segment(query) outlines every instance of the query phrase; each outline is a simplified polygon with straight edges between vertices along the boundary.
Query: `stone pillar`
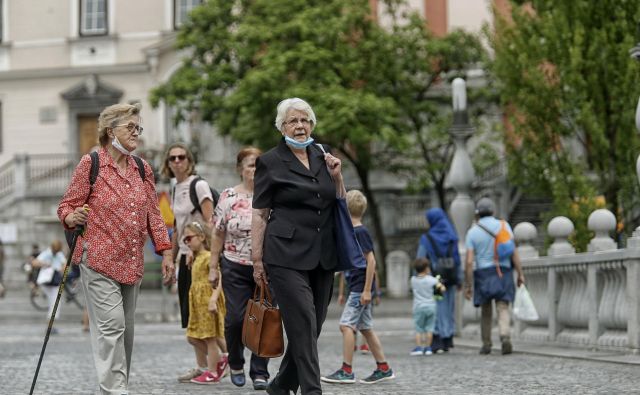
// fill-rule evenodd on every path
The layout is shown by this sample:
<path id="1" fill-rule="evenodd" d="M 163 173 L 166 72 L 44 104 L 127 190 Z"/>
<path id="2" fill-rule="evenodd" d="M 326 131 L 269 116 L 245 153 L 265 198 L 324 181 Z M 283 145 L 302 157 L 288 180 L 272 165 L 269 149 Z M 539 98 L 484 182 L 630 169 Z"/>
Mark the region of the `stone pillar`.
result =
<path id="1" fill-rule="evenodd" d="M 25 197 L 27 193 L 29 172 L 29 156 L 26 154 L 16 154 L 14 158 L 14 184 L 15 182 L 14 194 L 16 198 L 21 198 Z"/>
<path id="2" fill-rule="evenodd" d="M 548 251 L 548 256 L 554 256 L 575 254 L 575 249 L 568 241 L 568 237 L 572 234 L 575 228 L 573 223 L 568 217 L 560 216 L 552 219 L 549 223 L 547 229 L 547 233 L 555 239 Z M 558 305 L 562 288 L 562 281 L 555 268 L 551 265 L 548 272 L 548 335 L 550 341 L 555 341 L 558 335 L 562 329 L 562 325 L 558 322 Z"/>
<path id="3" fill-rule="evenodd" d="M 631 352 L 636 355 L 640 353 L 640 287 L 637 286 L 640 282 L 640 260 L 636 258 L 628 260 L 625 264 L 626 268 L 626 277 L 627 321 L 627 326 L 628 346 Z M 632 286 L 634 283 L 636 286 Z"/>
<path id="4" fill-rule="evenodd" d="M 389 253 L 386 258 L 387 282 L 387 289 L 389 296 L 399 298 L 405 298 L 409 296 L 409 284 L 410 280 L 409 271 L 410 257 L 405 251 L 396 250 Z"/>
<path id="5" fill-rule="evenodd" d="M 595 235 L 588 245 L 588 251 L 590 252 L 612 250 L 617 249 L 617 244 L 610 236 L 610 232 L 614 231 L 616 227 L 616 219 L 613 213 L 606 209 L 597 209 L 591 213 L 588 219 L 588 229 L 594 231 Z"/>
<path id="6" fill-rule="evenodd" d="M 453 123 L 449 131 L 455 145 L 455 150 L 447 178 L 447 184 L 455 189 L 456 195 L 450 206 L 449 213 L 459 238 L 459 251 L 463 267 L 465 263 L 465 254 L 464 241 L 466 233 L 472 223 L 474 216 L 474 203 L 470 195 L 471 186 L 475 178 L 475 172 L 468 152 L 466 148 L 466 141 L 474 132 L 474 128 L 469 124 L 466 99 L 466 82 L 461 78 L 457 78 L 452 81 L 453 101 Z M 465 301 L 459 291 L 456 295 L 456 308 L 455 312 L 456 330 L 459 334 L 462 328 L 462 312 Z"/>
<path id="7" fill-rule="evenodd" d="M 536 248 L 531 245 L 531 241 L 537 239 L 537 230 L 535 226 L 529 222 L 523 222 L 516 225 L 514 229 L 514 237 L 517 243 L 518 247 L 517 246 L 518 253 L 521 259 L 539 258 L 539 254 Z"/>

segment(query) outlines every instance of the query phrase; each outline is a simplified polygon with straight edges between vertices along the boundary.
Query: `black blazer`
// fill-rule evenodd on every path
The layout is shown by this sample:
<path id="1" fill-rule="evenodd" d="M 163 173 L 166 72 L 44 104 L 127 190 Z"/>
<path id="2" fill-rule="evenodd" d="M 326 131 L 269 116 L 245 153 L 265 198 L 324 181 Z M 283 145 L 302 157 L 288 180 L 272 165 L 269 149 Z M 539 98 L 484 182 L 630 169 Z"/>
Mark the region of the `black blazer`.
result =
<path id="1" fill-rule="evenodd" d="M 274 265 L 303 270 L 312 270 L 320 264 L 327 270 L 334 268 L 337 260 L 334 231 L 334 210 L 336 199 L 335 185 L 326 167 L 323 153 L 315 144 L 307 147 L 310 169 L 306 168 L 295 156 L 282 138 L 278 146 L 260 156 L 256 161 L 256 168 L 254 182 L 253 209 L 271 209 L 265 232 L 263 248 L 263 261 L 268 265 Z"/>

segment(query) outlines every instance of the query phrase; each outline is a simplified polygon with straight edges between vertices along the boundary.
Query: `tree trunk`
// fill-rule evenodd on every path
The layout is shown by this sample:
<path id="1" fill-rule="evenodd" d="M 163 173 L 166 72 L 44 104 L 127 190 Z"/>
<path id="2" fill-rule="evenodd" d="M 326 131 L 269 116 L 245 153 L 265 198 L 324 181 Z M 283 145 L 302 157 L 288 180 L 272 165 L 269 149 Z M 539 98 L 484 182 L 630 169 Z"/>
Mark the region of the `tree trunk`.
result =
<path id="1" fill-rule="evenodd" d="M 379 286 L 386 285 L 386 275 L 385 261 L 387 254 L 386 238 L 384 234 L 379 211 L 379 208 L 369 184 L 368 176 L 369 174 L 368 170 L 360 168 L 356 164 L 352 162 L 354 165 L 362 186 L 362 191 L 368 202 L 368 211 L 370 214 L 372 219 L 374 230 L 374 236 L 378 243 L 378 250 L 376 254 L 376 266 L 379 277 Z"/>

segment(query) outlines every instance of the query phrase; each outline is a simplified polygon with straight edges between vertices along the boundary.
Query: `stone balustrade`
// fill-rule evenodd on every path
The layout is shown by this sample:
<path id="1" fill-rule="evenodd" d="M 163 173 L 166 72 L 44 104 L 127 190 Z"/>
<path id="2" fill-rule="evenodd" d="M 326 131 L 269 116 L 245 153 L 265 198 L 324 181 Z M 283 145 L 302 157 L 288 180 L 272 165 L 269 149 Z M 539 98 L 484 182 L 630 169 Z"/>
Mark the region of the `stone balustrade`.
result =
<path id="1" fill-rule="evenodd" d="M 514 235 L 517 242 L 527 286 L 540 317 L 538 321 L 528 322 L 513 321 L 512 338 L 525 341 L 583 347 L 590 349 L 604 349 L 627 350 L 633 353 L 640 353 L 640 246 L 640 240 L 629 240 L 630 248 L 618 249 L 615 241 L 609 236 L 616 228 L 615 216 L 609 210 L 599 209 L 592 213 L 588 221 L 588 227 L 595 235 L 588 245 L 588 252 L 578 254 L 568 240 L 575 228 L 572 222 L 566 217 L 556 217 L 548 223 L 547 234 L 555 241 L 548 247 L 548 256 L 540 256 L 531 243 L 537 236 L 537 229 L 531 223 L 521 223 L 514 227 Z M 462 304 L 460 332 L 464 337 L 479 337 L 480 311 L 470 302 L 458 297 L 458 304 Z"/>

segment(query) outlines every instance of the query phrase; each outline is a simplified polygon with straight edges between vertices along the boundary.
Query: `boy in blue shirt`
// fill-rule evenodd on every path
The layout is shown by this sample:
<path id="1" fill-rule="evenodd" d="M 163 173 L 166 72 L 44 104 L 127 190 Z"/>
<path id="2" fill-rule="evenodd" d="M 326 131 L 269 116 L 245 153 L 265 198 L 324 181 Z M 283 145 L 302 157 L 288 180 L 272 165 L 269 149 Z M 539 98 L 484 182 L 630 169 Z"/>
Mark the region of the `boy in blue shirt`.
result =
<path id="1" fill-rule="evenodd" d="M 413 264 L 417 274 L 411 277 L 411 286 L 413 293 L 413 315 L 416 333 L 416 346 L 410 353 L 411 356 L 432 355 L 431 345 L 433 338 L 433 333 L 435 326 L 437 307 L 434 295 L 437 290 L 441 294 L 446 291 L 446 287 L 436 278 L 431 275 L 430 268 L 430 261 L 426 258 L 418 258 Z"/>
<path id="2" fill-rule="evenodd" d="M 360 331 L 366 339 L 377 366 L 373 373 L 364 379 L 360 379 L 360 383 L 369 384 L 395 379 L 395 375 L 385 360 L 382 346 L 379 339 L 373 330 L 371 295 L 375 290 L 374 277 L 376 262 L 373 252 L 373 244 L 370 234 L 362 222 L 362 218 L 367 207 L 366 197 L 358 190 L 352 190 L 347 193 L 347 203 L 357 239 L 363 251 L 367 264 L 366 268 L 352 270 L 344 273 L 350 290 L 349 296 L 340 320 L 340 327 L 343 337 L 343 366 L 335 372 L 327 376 L 321 377 L 322 381 L 330 383 L 345 384 L 355 383 L 355 376 L 352 367 L 356 331 Z"/>

